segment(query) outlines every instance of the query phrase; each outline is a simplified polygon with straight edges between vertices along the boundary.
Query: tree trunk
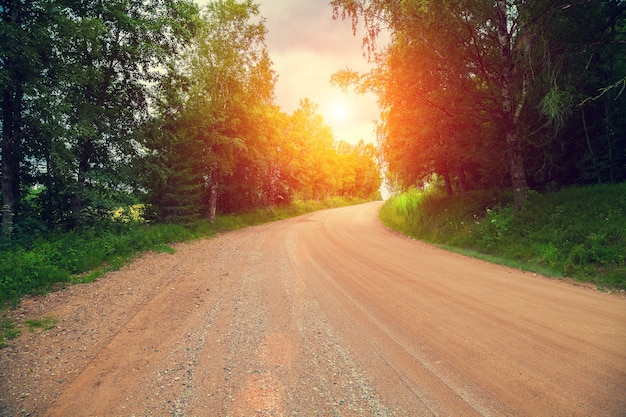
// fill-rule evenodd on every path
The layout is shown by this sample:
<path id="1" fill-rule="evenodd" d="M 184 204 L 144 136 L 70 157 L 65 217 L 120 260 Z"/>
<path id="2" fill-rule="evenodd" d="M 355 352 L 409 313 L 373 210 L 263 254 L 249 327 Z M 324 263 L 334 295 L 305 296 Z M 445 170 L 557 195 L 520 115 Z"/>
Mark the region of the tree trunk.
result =
<path id="1" fill-rule="evenodd" d="M 446 163 L 444 167 L 443 168 L 443 172 L 445 184 L 446 192 L 448 196 L 452 196 L 453 194 L 452 182 L 450 174 L 447 163 Z"/>
<path id="2" fill-rule="evenodd" d="M 45 157 L 46 163 L 46 173 L 44 179 L 44 185 L 46 189 L 46 197 L 42 212 L 41 213 L 42 218 L 48 229 L 52 229 L 54 225 L 54 218 L 55 202 L 53 197 L 56 192 L 54 184 L 55 170 L 51 155 L 50 149 L 49 147 Z"/>
<path id="3" fill-rule="evenodd" d="M 467 193 L 468 189 L 466 174 L 462 164 L 458 164 L 458 183 L 459 189 L 463 197 L 464 196 L 465 197 Z"/>
<path id="4" fill-rule="evenodd" d="M 21 106 L 23 94 L 21 88 L 17 87 L 14 91 L 8 89 L 3 92 L 2 109 L 3 116 L 2 123 L 2 133 L 1 154 L 2 162 L 1 166 L 2 182 L 2 226 L 1 233 L 4 239 L 10 239 L 13 227 L 13 220 L 19 198 L 20 172 L 19 151 L 19 145 L 21 133 Z"/>
<path id="5" fill-rule="evenodd" d="M 589 153 L 593 166 L 593 170 L 595 174 L 598 183 L 601 183 L 600 171 L 599 171 L 595 154 L 592 147 L 586 121 L 585 111 L 583 106 L 581 106 L 581 115 L 584 135 L 585 135 L 586 142 Z"/>
<path id="6" fill-rule="evenodd" d="M 217 198 L 218 190 L 217 170 L 217 165 L 215 162 L 212 167 L 211 182 L 209 205 L 210 222 L 214 223 L 216 219 Z"/>
<path id="7" fill-rule="evenodd" d="M 11 136 L 7 136 L 7 129 L 3 129 L 2 156 L 2 238 L 9 240 L 12 234 L 14 210 L 13 180 L 12 159 L 13 159 L 11 141 Z M 6 127 L 6 117 L 3 121 L 5 123 L 3 127 Z"/>
<path id="8" fill-rule="evenodd" d="M 529 189 L 526 178 L 523 158 L 519 144 L 519 141 L 516 136 L 515 132 L 507 132 L 507 150 L 509 159 L 510 171 L 513 193 L 515 211 L 520 211 L 523 207 L 528 199 L 529 195 Z"/>
<path id="9" fill-rule="evenodd" d="M 604 119 L 605 135 L 607 139 L 608 153 L 609 176 L 608 180 L 611 184 L 615 182 L 615 166 L 613 152 L 613 145 L 612 141 L 613 137 L 611 126 L 610 109 L 609 102 L 609 98 L 605 96 L 604 103 L 604 107 L 605 117 Z"/>
<path id="10" fill-rule="evenodd" d="M 274 161 L 271 168 L 270 177 L 269 191 L 268 196 L 268 203 L 271 208 L 275 208 L 276 190 L 276 185 L 279 175 L 279 170 L 278 165 L 276 161 Z"/>
<path id="11" fill-rule="evenodd" d="M 17 164 L 12 148 L 10 138 L 4 138 L 5 140 L 2 146 L 2 237 L 9 240 L 11 236 L 13 228 L 13 219 L 15 214 L 16 198 L 13 185 L 15 181 L 17 173 L 15 167 Z"/>
<path id="12" fill-rule="evenodd" d="M 504 125 L 507 149 L 509 160 L 511 180 L 513 191 L 515 210 L 520 211 L 528 199 L 529 188 L 526 179 L 523 157 L 521 150 L 519 131 L 519 119 L 526 95 L 523 87 L 516 101 L 515 89 L 514 64 L 511 40 L 512 36 L 509 29 L 507 0 L 496 0 L 496 20 L 501 62 L 501 72 L 498 81 L 501 91 L 501 97 L 502 103 L 501 108 Z"/>
<path id="13" fill-rule="evenodd" d="M 83 140 L 79 147 L 80 153 L 76 187 L 74 195 L 72 208 L 73 226 L 77 226 L 79 224 L 82 210 L 84 189 L 87 174 L 89 167 L 89 162 L 93 148 L 91 140 Z"/>

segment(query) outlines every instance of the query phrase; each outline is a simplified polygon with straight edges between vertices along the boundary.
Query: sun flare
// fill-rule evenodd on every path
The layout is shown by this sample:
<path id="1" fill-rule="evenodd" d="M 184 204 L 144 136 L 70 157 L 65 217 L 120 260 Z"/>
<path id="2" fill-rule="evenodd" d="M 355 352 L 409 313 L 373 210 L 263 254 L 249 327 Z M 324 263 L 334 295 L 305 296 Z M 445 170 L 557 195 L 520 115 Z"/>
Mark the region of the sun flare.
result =
<path id="1" fill-rule="evenodd" d="M 346 105 L 342 103 L 337 103 L 335 104 L 334 104 L 331 110 L 332 117 L 337 121 L 342 121 L 348 118 L 349 113 L 348 109 Z"/>

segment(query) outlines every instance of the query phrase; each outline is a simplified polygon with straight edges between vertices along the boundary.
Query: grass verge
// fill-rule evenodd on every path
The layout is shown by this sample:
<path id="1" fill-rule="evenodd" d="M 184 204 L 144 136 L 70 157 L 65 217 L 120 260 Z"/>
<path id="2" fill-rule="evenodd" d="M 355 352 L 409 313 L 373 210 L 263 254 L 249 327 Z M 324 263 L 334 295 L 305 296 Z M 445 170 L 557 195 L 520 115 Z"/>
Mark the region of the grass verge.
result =
<path id="1" fill-rule="evenodd" d="M 589 282 L 604 290 L 626 290 L 626 183 L 614 185 L 602 185 L 569 188 L 546 194 L 532 193 L 529 202 L 521 212 L 514 213 L 509 195 L 480 192 L 474 192 L 464 196 L 448 196 L 436 190 L 425 192 L 413 190 L 388 200 L 381 211 L 381 220 L 389 227 L 412 237 L 495 262 L 555 277 L 566 277 L 582 282 Z"/>
<path id="2" fill-rule="evenodd" d="M 213 236 L 218 233 L 283 219 L 323 209 L 345 206 L 365 202 L 363 200 L 340 198 L 333 198 L 322 201 L 297 201 L 289 205 L 268 209 L 257 210 L 246 214 L 221 216 L 213 224 L 206 220 L 202 220 L 189 224 L 161 224 L 149 225 L 136 223 L 114 224 L 105 230 L 90 229 L 59 234 L 50 234 L 31 243 L 26 247 L 18 245 L 0 248 L 2 254 L 0 261 L 0 348 L 4 347 L 9 340 L 18 336 L 20 331 L 9 320 L 6 314 L 7 309 L 18 305 L 22 297 L 29 295 L 41 295 L 67 285 L 91 282 L 107 272 L 117 269 L 142 252 L 153 251 L 173 253 L 174 249 L 170 245 L 179 242 Z M 30 329 L 36 328 L 38 323 L 27 324 Z"/>

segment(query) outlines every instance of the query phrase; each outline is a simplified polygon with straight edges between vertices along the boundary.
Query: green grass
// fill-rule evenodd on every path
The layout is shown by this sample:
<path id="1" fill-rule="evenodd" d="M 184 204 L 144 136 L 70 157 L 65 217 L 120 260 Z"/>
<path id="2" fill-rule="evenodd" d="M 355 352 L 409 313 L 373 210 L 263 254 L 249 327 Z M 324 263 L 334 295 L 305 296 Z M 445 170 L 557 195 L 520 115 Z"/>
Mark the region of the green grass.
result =
<path id="1" fill-rule="evenodd" d="M 67 285 L 92 282 L 107 272 L 117 269 L 142 252 L 151 251 L 166 253 L 173 253 L 172 243 L 214 236 L 217 233 L 279 220 L 318 210 L 355 204 L 363 202 L 363 200 L 334 198 L 329 200 L 307 202 L 297 201 L 289 205 L 277 207 L 273 209 L 263 209 L 240 215 L 219 216 L 214 224 L 205 219 L 189 224 L 160 224 L 150 225 L 134 222 L 114 223 L 108 230 L 85 230 L 66 233 L 50 234 L 25 246 L 0 247 L 0 313 L 18 305 L 22 297 L 30 295 L 41 295 Z M 5 346 L 7 341 L 19 335 L 19 330 L 3 315 L 0 319 L 0 348 Z M 34 323 L 28 324 L 31 329 L 38 326 Z"/>
<path id="2" fill-rule="evenodd" d="M 4 315 L 0 316 L 0 349 L 4 348 L 4 347 L 8 346 L 10 340 L 15 338 L 20 335 L 21 331 L 16 328 L 15 324 Z"/>
<path id="3" fill-rule="evenodd" d="M 471 193 L 466 196 L 447 196 L 434 189 L 428 192 L 412 191 L 388 200 L 381 211 L 381 218 L 386 225 L 405 234 L 425 241 L 515 267 L 557 277 L 567 277 L 583 282 L 590 282 L 603 289 L 620 290 L 626 289 L 626 183 L 615 185 L 602 185 L 571 188 L 552 193 L 542 194 L 533 193 L 527 206 L 517 214 L 513 211 L 509 194 Z"/>
<path id="4" fill-rule="evenodd" d="M 38 319 L 30 319 L 25 321 L 24 323 L 29 329 L 29 331 L 33 332 L 37 329 L 43 330 L 45 331 L 50 330 L 55 327 L 58 320 L 52 317 L 45 317 Z"/>

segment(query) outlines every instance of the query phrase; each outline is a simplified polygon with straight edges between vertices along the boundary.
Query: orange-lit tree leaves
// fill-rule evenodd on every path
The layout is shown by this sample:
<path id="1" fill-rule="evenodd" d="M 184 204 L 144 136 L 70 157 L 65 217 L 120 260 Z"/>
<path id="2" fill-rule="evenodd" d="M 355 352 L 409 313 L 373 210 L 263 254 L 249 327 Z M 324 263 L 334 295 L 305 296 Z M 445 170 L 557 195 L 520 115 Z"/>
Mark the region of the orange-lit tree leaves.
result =
<path id="1" fill-rule="evenodd" d="M 161 132 L 171 132 L 170 141 L 161 142 L 165 147 L 155 149 L 154 155 L 165 164 L 162 179 L 151 186 L 153 212 L 161 220 L 179 221 L 185 212 L 190 220 L 203 215 L 214 220 L 217 213 L 240 212 L 289 202 L 295 199 L 323 199 L 338 195 L 355 196 L 374 195 L 373 188 L 378 168 L 372 155 L 370 165 L 366 164 L 359 153 L 338 154 L 335 147 L 335 139 L 330 128 L 317 113 L 317 106 L 307 99 L 303 99 L 299 108 L 291 115 L 284 114 L 274 102 L 275 75 L 265 45 L 266 30 L 257 5 L 251 1 L 222 0 L 211 2 L 203 12 L 199 31 L 194 41 L 176 67 L 172 67 L 172 79 L 180 78 L 183 82 L 173 86 L 178 92 L 166 97 L 162 113 L 171 116 L 163 120 Z M 357 184 L 354 172 L 358 164 L 363 180 Z M 174 105 L 180 108 L 174 112 L 167 110 Z"/>
<path id="2" fill-rule="evenodd" d="M 358 92 L 371 91 L 377 94 L 382 108 L 382 122 L 380 128 L 381 152 L 390 175 L 399 181 L 399 188 L 414 186 L 431 179 L 432 174 L 445 178 L 448 191 L 482 187 L 499 188 L 506 184 L 512 191 L 516 208 L 520 210 L 528 196 L 528 178 L 545 186 L 556 180 L 568 184 L 588 181 L 588 172 L 595 172 L 596 181 L 615 181 L 621 159 L 614 156 L 614 145 L 624 137 L 623 119 L 618 110 L 626 98 L 613 87 L 624 85 L 625 60 L 623 31 L 626 9 L 624 2 L 605 1 L 565 1 L 487 0 L 453 1 L 331 0 L 335 19 L 350 19 L 356 32 L 362 23 L 365 30 L 363 44 L 375 68 L 364 75 L 345 70 L 336 74 L 333 81 L 342 86 L 355 86 Z M 576 103 L 587 104 L 592 91 L 604 91 L 609 86 L 613 102 L 605 101 L 604 115 L 614 134 L 586 128 L 586 118 L 576 114 Z M 601 111 L 593 104 L 582 111 L 582 115 L 594 114 L 596 129 L 601 125 Z M 603 158 L 612 169 L 601 171 L 596 149 L 604 149 Z M 376 44 L 382 38 L 390 42 L 386 45 Z M 619 178 L 626 178 L 623 169 Z"/>

